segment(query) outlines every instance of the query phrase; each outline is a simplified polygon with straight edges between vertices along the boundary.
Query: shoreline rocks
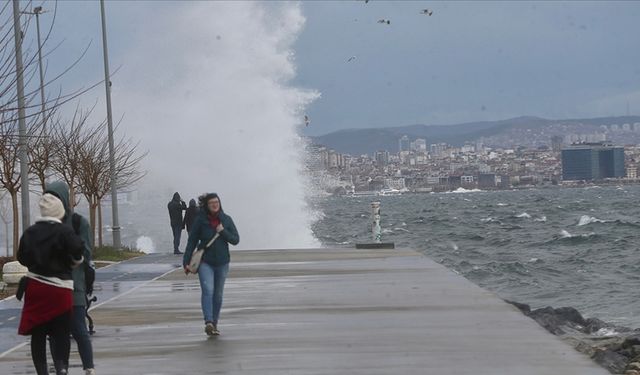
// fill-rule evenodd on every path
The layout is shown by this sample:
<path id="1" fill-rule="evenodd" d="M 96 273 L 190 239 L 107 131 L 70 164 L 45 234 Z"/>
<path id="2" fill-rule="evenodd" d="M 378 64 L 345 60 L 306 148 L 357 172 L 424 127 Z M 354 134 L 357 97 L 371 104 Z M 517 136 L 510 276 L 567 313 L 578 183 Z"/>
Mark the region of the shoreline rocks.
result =
<path id="1" fill-rule="evenodd" d="M 517 308 L 525 315 L 531 318 L 548 331 L 569 343 L 578 351 L 587 355 L 593 360 L 613 374 L 640 375 L 640 329 L 633 329 L 608 323 L 596 318 L 584 318 L 575 308 L 569 307 L 552 308 L 548 307 L 532 310 L 529 305 L 512 301 L 504 300 Z"/>

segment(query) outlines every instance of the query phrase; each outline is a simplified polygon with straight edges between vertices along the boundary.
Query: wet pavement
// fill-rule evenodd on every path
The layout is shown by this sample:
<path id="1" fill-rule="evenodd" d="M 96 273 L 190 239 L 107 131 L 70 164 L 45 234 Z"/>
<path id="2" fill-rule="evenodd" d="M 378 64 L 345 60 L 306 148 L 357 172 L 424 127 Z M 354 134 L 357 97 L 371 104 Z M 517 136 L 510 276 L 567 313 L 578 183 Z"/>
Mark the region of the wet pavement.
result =
<path id="1" fill-rule="evenodd" d="M 135 281 L 138 285 L 123 292 L 120 285 L 116 296 L 92 311 L 97 331 L 93 339 L 97 374 L 348 374 L 507 374 L 511 375 L 608 374 L 605 370 L 495 296 L 429 259 L 408 250 L 294 249 L 288 250 L 240 251 L 232 252 L 232 265 L 227 282 L 220 324 L 221 336 L 210 339 L 204 334 L 197 277 L 184 275 L 179 269 L 150 282 Z M 0 374 L 23 374 L 33 372 L 28 347 L 22 347 L 5 353 L 0 359 Z M 73 345 L 71 374 L 80 374 L 79 359 Z M 148 273 L 161 272 L 160 263 L 154 263 L 156 268 Z M 164 257 L 168 268 L 173 266 L 171 257 Z M 117 282 L 128 283 L 122 275 Z"/>
<path id="2" fill-rule="evenodd" d="M 94 294 L 98 299 L 94 305 L 98 306 L 120 294 L 127 292 L 147 282 L 181 266 L 182 257 L 171 254 L 151 254 L 145 256 L 99 268 L 96 273 L 96 281 L 94 285 Z M 25 337 L 17 335 L 17 329 L 19 322 L 22 303 L 13 297 L 0 301 L 0 355 L 6 351 L 25 341 Z"/>

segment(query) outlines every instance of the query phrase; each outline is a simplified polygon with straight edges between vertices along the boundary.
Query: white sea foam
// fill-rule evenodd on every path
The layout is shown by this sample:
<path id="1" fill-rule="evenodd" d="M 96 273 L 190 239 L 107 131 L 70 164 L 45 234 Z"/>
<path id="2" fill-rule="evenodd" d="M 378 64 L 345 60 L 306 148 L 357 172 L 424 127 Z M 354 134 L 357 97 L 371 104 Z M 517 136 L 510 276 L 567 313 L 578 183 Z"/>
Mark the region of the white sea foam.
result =
<path id="1" fill-rule="evenodd" d="M 569 238 L 573 237 L 573 235 L 567 231 L 563 229 L 563 230 L 560 231 L 560 234 L 561 238 Z"/>
<path id="2" fill-rule="evenodd" d="M 524 212 L 516 216 L 518 218 L 531 218 L 531 216 L 526 212 Z"/>
<path id="3" fill-rule="evenodd" d="M 155 247 L 151 238 L 146 236 L 140 236 L 136 241 L 136 249 L 137 249 L 144 252 L 145 253 L 151 253 L 155 252 Z"/>
<path id="4" fill-rule="evenodd" d="M 578 237 L 583 238 L 587 238 L 593 236 L 597 235 L 596 234 L 595 232 L 591 232 L 584 234 L 574 235 L 565 230 L 561 230 L 560 234 L 559 234 L 561 238 L 576 238 Z"/>
<path id="5" fill-rule="evenodd" d="M 478 189 L 467 189 L 460 187 L 459 188 L 453 191 L 447 192 L 445 192 L 445 194 L 456 193 L 467 193 L 478 192 L 482 192 L 482 190 Z"/>
<path id="6" fill-rule="evenodd" d="M 147 209 L 148 227 L 166 226 L 167 230 L 152 238 L 159 244 L 171 244 L 166 205 L 176 190 L 187 200 L 205 192 L 214 191 L 220 194 L 222 205 L 233 218 L 241 235 L 240 249 L 303 247 L 317 247 L 321 244 L 313 235 L 311 225 L 317 218 L 308 202 L 310 184 L 304 172 L 305 141 L 300 135 L 306 106 L 320 95 L 316 92 L 296 88 L 292 82 L 296 73 L 294 45 L 305 24 L 301 5 L 296 3 L 267 4 L 260 2 L 194 2 L 188 7 L 161 5 L 153 7 L 153 17 L 146 17 L 145 26 L 132 35 L 126 48 L 126 67 L 114 83 L 114 105 L 118 113 L 126 113 L 124 121 L 129 136 L 142 141 L 139 149 L 150 151 L 141 168 L 148 171 L 147 177 L 138 186 L 139 195 L 156 201 L 151 211 Z M 276 212 L 279 220 L 268 220 Z"/>
<path id="7" fill-rule="evenodd" d="M 604 327 L 606 328 L 602 328 L 593 334 L 596 336 L 605 337 L 611 337 L 619 335 L 617 334 L 619 333 L 612 328 L 608 328 Z"/>
<path id="8" fill-rule="evenodd" d="M 539 222 L 545 222 L 547 221 L 547 217 L 543 215 L 544 216 L 538 217 L 540 218 L 535 218 L 534 221 Z"/>
<path id="9" fill-rule="evenodd" d="M 582 215 L 580 218 L 578 223 L 577 226 L 582 226 L 593 223 L 603 223 L 606 221 L 597 218 L 586 215 Z"/>

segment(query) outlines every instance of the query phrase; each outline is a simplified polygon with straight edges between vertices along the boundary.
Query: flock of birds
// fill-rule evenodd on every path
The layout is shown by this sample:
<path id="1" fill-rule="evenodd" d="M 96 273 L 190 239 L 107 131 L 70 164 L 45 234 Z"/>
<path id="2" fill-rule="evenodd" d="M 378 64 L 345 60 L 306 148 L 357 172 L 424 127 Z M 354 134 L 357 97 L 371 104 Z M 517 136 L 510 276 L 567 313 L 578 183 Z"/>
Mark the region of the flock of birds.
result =
<path id="1" fill-rule="evenodd" d="M 433 15 L 433 10 L 429 9 L 422 9 L 420 12 L 420 14 L 431 16 Z M 391 23 L 392 22 L 388 19 L 379 19 L 377 22 L 381 24 L 385 24 L 390 25 Z M 365 3 L 368 3 L 369 0 L 365 0 Z"/>
<path id="2" fill-rule="evenodd" d="M 430 9 L 421 9 L 420 14 L 428 16 L 432 16 L 434 12 Z M 382 24 L 390 25 L 392 20 L 384 18 L 378 20 L 377 23 Z M 304 120 L 305 126 L 309 126 L 309 125 L 311 121 L 308 115 L 304 115 Z M 352 56 L 347 59 L 347 62 L 351 62 L 355 60 L 356 60 L 356 56 Z M 369 3 L 370 0 L 364 0 L 365 4 Z"/>
<path id="3" fill-rule="evenodd" d="M 428 16 L 432 16 L 434 12 L 430 9 L 421 9 L 420 14 Z M 382 24 L 390 25 L 392 20 L 384 18 L 378 20 L 377 23 Z M 357 56 L 352 56 L 347 59 L 347 63 L 355 60 Z M 364 0 L 365 4 L 369 3 L 370 0 Z"/>

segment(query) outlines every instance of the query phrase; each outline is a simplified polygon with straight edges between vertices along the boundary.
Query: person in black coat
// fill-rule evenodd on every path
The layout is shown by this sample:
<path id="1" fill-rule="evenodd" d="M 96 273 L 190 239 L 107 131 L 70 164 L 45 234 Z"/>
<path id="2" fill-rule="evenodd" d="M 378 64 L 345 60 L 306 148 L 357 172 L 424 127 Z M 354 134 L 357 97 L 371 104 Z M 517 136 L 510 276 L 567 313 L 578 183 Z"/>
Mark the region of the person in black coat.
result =
<path id="1" fill-rule="evenodd" d="M 81 239 L 77 236 L 72 228 L 61 223 L 66 214 L 62 201 L 54 195 L 46 193 L 41 196 L 39 204 L 42 216 L 34 224 L 27 228 L 20 239 L 17 255 L 18 261 L 28 269 L 24 302 L 18 331 L 19 335 L 31 335 L 31 355 L 37 374 L 48 374 L 46 354 L 46 336 L 56 340 L 53 356 L 56 374 L 67 374 L 68 361 L 70 348 L 70 339 L 74 283 L 72 277 L 72 269 L 82 263 L 84 246 Z"/>
<path id="2" fill-rule="evenodd" d="M 167 204 L 168 208 L 170 220 L 170 224 L 172 229 L 173 235 L 173 240 L 174 254 L 182 254 L 179 249 L 180 241 L 181 237 L 181 233 L 184 228 L 184 223 L 182 213 L 182 211 L 187 209 L 185 202 L 181 198 L 178 192 L 174 192 L 173 199 Z"/>
<path id="3" fill-rule="evenodd" d="M 195 199 L 191 199 L 188 206 L 184 216 L 184 225 L 186 228 L 187 233 L 190 233 L 192 226 L 193 228 L 193 223 L 198 213 L 198 206 L 197 208 Z"/>

